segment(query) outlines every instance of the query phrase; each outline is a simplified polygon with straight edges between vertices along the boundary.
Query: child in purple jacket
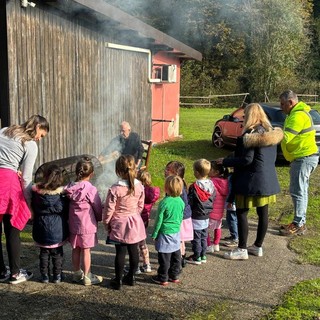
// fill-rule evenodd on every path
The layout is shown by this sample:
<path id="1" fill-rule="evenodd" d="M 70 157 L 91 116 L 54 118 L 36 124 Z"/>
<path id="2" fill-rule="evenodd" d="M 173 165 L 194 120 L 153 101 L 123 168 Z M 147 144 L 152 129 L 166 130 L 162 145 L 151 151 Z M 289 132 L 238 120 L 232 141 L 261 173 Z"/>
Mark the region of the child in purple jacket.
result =
<path id="1" fill-rule="evenodd" d="M 97 245 L 98 241 L 97 236 L 97 231 L 98 221 L 102 221 L 102 204 L 97 190 L 89 181 L 93 175 L 94 171 L 93 164 L 89 158 L 84 158 L 77 163 L 76 170 L 77 179 L 75 183 L 71 183 L 65 187 L 65 192 L 70 200 L 69 211 L 69 227 L 70 233 L 69 238 L 72 248 L 72 261 L 74 273 L 73 278 L 73 282 L 83 282 L 84 285 L 90 285 L 102 282 L 102 277 L 95 275 L 90 272 L 91 264 L 91 248 Z M 81 269 L 81 261 L 83 261 L 83 272 Z"/>

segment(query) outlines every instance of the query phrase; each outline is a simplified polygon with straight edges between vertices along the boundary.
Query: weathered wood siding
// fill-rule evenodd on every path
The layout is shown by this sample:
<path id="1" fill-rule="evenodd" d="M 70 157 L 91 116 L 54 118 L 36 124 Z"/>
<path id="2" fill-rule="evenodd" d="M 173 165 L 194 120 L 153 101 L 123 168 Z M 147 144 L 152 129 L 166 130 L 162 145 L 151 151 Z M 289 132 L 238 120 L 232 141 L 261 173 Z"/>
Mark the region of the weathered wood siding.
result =
<path id="1" fill-rule="evenodd" d="M 134 131 L 138 132 L 143 139 L 151 139 L 151 89 L 147 79 L 147 54 L 106 48 L 105 43 L 109 41 L 117 43 L 117 38 L 112 36 L 112 28 L 102 31 L 64 13 L 51 12 L 47 7 L 38 5 L 34 8 L 20 8 L 20 1 L 8 1 L 7 6 L 7 26 L 8 38 L 10 123 L 23 123 L 31 114 L 41 114 L 50 121 L 50 133 L 39 145 L 39 155 L 36 166 L 45 162 L 74 155 L 87 154 L 98 155 L 112 137 L 119 133 L 119 125 L 123 119 L 130 122 Z"/>

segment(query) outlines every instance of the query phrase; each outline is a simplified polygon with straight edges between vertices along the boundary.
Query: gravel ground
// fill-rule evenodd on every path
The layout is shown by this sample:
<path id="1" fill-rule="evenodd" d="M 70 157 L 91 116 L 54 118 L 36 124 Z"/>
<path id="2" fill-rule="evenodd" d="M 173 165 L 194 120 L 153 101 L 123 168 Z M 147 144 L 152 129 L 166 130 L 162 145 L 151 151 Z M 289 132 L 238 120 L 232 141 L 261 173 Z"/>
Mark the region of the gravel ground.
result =
<path id="1" fill-rule="evenodd" d="M 70 247 L 65 245 L 65 281 L 60 284 L 43 284 L 39 282 L 38 257 L 38 250 L 31 245 L 23 245 L 22 265 L 34 272 L 34 278 L 27 282 L 18 285 L 0 284 L 0 319 L 29 319 L 62 320 L 89 319 L 93 320 L 104 319 L 185 319 L 195 312 L 206 312 L 214 309 L 218 306 L 229 306 L 227 310 L 221 319 L 259 319 L 280 302 L 283 294 L 292 286 L 300 281 L 319 277 L 319 267 L 308 265 L 296 264 L 296 255 L 287 248 L 287 238 L 279 236 L 275 228 L 269 228 L 264 247 L 264 256 L 259 258 L 251 255 L 247 261 L 232 261 L 223 259 L 223 254 L 229 249 L 221 243 L 219 252 L 208 255 L 208 262 L 199 266 L 188 264 L 181 275 L 181 283 L 177 284 L 170 283 L 168 287 L 162 287 L 151 282 L 150 276 L 156 274 L 157 256 L 152 244 L 149 245 L 151 259 L 154 272 L 150 274 L 142 274 L 137 276 L 137 284 L 133 287 L 124 286 L 122 291 L 115 291 L 108 288 L 110 279 L 113 275 L 114 246 L 104 244 L 105 233 L 101 225 L 99 231 L 99 244 L 92 252 L 92 271 L 104 277 L 103 284 L 89 287 L 71 283 Z M 250 225 L 250 237 L 251 243 L 257 227 L 253 221 Z M 227 235 L 227 230 L 223 229 L 223 237 Z"/>

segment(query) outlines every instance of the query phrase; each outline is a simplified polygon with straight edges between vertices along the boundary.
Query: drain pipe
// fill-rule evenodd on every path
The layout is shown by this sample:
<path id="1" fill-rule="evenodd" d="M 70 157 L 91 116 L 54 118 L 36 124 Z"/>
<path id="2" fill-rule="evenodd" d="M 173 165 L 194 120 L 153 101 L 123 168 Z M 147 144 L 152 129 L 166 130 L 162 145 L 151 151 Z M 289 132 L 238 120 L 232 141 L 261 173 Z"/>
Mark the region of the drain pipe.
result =
<path id="1" fill-rule="evenodd" d="M 151 50 L 143 48 L 136 47 L 124 45 L 116 44 L 107 42 L 105 45 L 106 47 L 116 49 L 128 51 L 144 53 L 148 54 L 148 82 L 151 83 L 159 83 L 160 81 L 160 79 L 152 79 L 152 57 Z"/>

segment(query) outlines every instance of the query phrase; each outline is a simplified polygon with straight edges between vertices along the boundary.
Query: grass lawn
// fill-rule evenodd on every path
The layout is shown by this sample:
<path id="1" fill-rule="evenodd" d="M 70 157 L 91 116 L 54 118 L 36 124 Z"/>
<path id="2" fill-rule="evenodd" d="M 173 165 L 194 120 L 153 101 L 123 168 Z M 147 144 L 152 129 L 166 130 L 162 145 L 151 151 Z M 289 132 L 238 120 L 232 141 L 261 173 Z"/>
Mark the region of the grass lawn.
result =
<path id="1" fill-rule="evenodd" d="M 194 181 L 192 166 L 194 161 L 200 158 L 204 158 L 211 160 L 225 156 L 233 150 L 220 149 L 214 148 L 211 143 L 211 136 L 214 123 L 225 114 L 231 113 L 232 109 L 198 109 L 180 109 L 180 134 L 184 137 L 180 140 L 158 145 L 152 149 L 151 162 L 149 169 L 153 178 L 153 184 L 163 188 L 164 180 L 164 170 L 166 163 L 172 160 L 178 160 L 185 164 L 186 170 L 185 180 L 188 184 Z M 299 253 L 299 259 L 297 263 L 308 263 L 320 266 L 320 216 L 319 212 L 320 202 L 319 192 L 320 178 L 320 170 L 318 167 L 311 177 L 310 181 L 308 219 L 307 225 L 309 230 L 306 235 L 302 237 L 295 237 L 289 241 L 289 247 Z M 320 319 L 319 309 L 320 303 L 320 280 L 314 280 L 300 283 L 291 290 L 284 298 L 283 304 L 277 307 L 266 319 Z M 286 164 L 277 164 L 277 171 L 279 180 L 281 187 L 281 193 L 277 196 L 278 202 L 270 207 L 270 220 L 279 224 L 291 222 L 293 216 L 291 199 L 288 188 L 289 186 L 289 166 Z M 213 319 L 222 319 L 218 309 L 208 316 Z M 255 213 L 251 209 L 251 218 L 256 219 Z M 303 299 L 305 307 L 301 306 Z M 195 316 L 194 319 L 201 319 Z M 313 304 L 307 308 L 308 304 Z"/>

